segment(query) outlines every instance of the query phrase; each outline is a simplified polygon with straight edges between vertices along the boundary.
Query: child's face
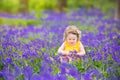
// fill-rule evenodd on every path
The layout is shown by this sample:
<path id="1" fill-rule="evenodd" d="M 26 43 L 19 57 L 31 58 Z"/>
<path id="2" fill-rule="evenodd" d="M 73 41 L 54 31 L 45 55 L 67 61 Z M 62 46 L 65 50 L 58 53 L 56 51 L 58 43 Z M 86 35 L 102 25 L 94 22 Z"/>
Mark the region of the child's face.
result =
<path id="1" fill-rule="evenodd" d="M 69 35 L 68 33 L 66 40 L 67 38 L 67 40 L 70 44 L 71 45 L 75 45 L 75 44 L 77 41 L 77 35 L 70 33 Z"/>

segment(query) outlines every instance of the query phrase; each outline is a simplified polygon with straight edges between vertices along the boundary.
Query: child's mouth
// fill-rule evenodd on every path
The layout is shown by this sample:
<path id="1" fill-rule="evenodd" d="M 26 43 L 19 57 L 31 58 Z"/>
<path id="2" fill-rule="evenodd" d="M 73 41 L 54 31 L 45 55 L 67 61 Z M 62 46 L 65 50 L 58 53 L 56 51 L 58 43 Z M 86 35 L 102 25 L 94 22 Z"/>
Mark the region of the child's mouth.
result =
<path id="1" fill-rule="evenodd" d="M 71 42 L 71 45 L 75 44 L 73 43 L 75 42 Z"/>

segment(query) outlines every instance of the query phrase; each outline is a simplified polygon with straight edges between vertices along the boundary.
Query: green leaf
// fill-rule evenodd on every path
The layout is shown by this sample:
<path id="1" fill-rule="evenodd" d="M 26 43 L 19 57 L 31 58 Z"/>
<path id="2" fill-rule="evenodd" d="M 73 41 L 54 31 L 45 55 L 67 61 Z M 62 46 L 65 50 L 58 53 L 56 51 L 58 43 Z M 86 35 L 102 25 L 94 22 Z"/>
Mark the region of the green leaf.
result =
<path id="1" fill-rule="evenodd" d="M 25 80 L 24 76 L 25 75 L 21 74 L 14 80 Z"/>

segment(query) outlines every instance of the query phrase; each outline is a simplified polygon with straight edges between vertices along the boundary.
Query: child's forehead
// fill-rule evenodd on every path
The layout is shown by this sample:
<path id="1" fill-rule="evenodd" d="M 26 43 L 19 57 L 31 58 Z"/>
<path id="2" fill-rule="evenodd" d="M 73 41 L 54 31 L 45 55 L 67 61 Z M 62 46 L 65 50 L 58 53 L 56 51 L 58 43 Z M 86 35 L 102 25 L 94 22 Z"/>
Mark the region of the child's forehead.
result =
<path id="1" fill-rule="evenodd" d="M 78 35 L 78 33 L 74 31 L 71 31 L 67 32 L 67 35 L 71 34 L 74 35 Z"/>
<path id="2" fill-rule="evenodd" d="M 69 37 L 77 37 L 77 35 L 75 34 L 70 33 L 66 36 Z"/>

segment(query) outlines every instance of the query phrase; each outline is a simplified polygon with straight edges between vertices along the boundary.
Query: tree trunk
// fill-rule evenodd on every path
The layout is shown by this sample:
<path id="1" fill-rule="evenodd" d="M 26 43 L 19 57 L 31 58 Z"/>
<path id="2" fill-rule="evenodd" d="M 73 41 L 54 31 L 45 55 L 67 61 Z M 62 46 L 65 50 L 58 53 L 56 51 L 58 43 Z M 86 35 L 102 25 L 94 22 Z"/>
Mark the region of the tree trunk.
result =
<path id="1" fill-rule="evenodd" d="M 116 7 L 115 11 L 116 9 L 115 14 L 115 20 L 119 20 L 120 18 L 120 0 L 116 0 Z"/>
<path id="2" fill-rule="evenodd" d="M 22 13 L 28 13 L 28 0 L 20 0 L 20 5 L 19 12 Z"/>
<path id="3" fill-rule="evenodd" d="M 57 5 L 58 10 L 60 11 L 64 11 L 64 8 L 67 7 L 67 0 L 58 0 Z"/>

